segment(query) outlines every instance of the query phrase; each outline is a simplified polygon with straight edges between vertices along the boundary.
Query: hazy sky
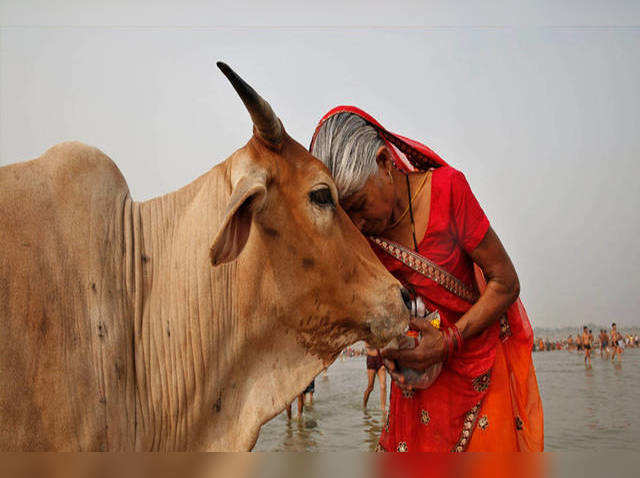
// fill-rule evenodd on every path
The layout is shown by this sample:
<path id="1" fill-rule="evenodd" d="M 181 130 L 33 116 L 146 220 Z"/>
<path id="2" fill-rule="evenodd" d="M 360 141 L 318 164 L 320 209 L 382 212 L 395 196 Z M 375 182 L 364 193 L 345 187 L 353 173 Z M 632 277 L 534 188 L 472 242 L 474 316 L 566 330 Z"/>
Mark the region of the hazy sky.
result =
<path id="1" fill-rule="evenodd" d="M 65 2 L 0 0 L 0 165 L 33 158 L 57 142 L 74 138 L 101 148 L 119 165 L 136 200 L 151 198 L 185 185 L 242 146 L 250 136 L 250 120 L 236 95 L 214 64 L 224 59 L 269 100 L 293 137 L 306 146 L 318 119 L 333 105 L 345 103 L 361 106 L 391 130 L 428 144 L 465 175 L 514 261 L 522 282 L 522 297 L 535 326 L 571 325 L 586 322 L 640 325 L 640 184 L 640 2 L 547 1 L 519 2 L 460 2 L 454 10 L 445 2 L 314 2 L 200 2 L 136 2 Z"/>

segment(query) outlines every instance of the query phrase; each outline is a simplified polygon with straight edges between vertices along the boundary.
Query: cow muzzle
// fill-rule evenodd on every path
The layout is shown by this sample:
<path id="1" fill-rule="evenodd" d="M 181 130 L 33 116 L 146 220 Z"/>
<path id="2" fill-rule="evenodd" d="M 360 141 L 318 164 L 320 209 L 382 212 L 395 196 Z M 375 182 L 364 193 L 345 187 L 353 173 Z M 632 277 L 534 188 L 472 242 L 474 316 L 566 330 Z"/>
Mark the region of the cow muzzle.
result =
<path id="1" fill-rule="evenodd" d="M 412 298 L 410 293 L 403 287 L 395 286 L 395 293 L 396 299 L 389 304 L 382 313 L 371 316 L 367 322 L 370 333 L 367 341 L 372 347 L 381 348 L 388 344 L 392 339 L 406 334 L 409 328 L 409 319 L 412 306 Z"/>

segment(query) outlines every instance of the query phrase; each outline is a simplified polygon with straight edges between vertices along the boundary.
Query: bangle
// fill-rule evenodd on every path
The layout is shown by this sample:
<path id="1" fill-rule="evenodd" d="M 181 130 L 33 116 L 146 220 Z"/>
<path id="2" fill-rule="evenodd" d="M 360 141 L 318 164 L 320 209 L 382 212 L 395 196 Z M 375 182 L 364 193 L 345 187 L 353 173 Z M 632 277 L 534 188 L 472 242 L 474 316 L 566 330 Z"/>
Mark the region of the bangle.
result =
<path id="1" fill-rule="evenodd" d="M 451 330 L 448 328 L 444 328 L 442 331 L 443 335 L 444 349 L 444 355 L 443 362 L 445 362 L 453 355 L 454 347 L 454 339 Z"/>
<path id="2" fill-rule="evenodd" d="M 462 349 L 463 343 L 463 339 L 461 334 L 460 331 L 455 324 L 451 327 L 453 337 L 455 341 L 456 345 L 456 352 L 458 352 Z"/>
<path id="3" fill-rule="evenodd" d="M 443 339 L 444 355 L 443 362 L 445 362 L 452 357 L 454 353 L 459 352 L 462 348 L 463 343 L 463 339 L 459 330 L 454 324 L 453 326 L 442 329 Z"/>
<path id="4" fill-rule="evenodd" d="M 443 341 L 443 356 L 442 361 L 443 363 L 447 361 L 448 355 L 448 348 L 447 333 L 447 329 L 442 328 L 441 332 Z"/>

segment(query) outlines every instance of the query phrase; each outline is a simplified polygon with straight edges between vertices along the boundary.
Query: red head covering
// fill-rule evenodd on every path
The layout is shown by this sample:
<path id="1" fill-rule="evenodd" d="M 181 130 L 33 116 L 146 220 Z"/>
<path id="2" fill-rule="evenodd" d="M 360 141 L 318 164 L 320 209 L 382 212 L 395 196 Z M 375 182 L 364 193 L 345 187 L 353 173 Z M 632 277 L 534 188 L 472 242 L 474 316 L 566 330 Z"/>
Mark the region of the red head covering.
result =
<path id="1" fill-rule="evenodd" d="M 311 141 L 309 149 L 311 151 L 318 132 L 321 127 L 328 119 L 337 114 L 344 113 L 351 113 L 360 117 L 375 128 L 385 143 L 392 156 L 393 163 L 400 170 L 406 172 L 414 172 L 420 170 L 426 170 L 443 166 L 448 166 L 446 162 L 432 150 L 428 147 L 418 142 L 394 133 L 390 132 L 371 116 L 362 110 L 354 106 L 342 105 L 332 109 L 322 117 L 317 126 Z"/>

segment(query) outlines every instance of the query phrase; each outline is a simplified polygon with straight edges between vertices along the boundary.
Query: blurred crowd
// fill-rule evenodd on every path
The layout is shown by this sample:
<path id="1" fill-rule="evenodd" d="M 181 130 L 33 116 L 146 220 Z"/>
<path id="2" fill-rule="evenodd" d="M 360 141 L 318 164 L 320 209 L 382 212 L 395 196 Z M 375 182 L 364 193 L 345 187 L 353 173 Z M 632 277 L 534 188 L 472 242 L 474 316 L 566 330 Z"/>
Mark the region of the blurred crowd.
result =
<path id="1" fill-rule="evenodd" d="M 562 338 L 536 337 L 534 340 L 533 351 L 537 352 L 542 351 L 564 350 L 571 351 L 582 351 L 585 346 L 585 341 L 582 332 L 578 332 L 575 336 L 571 334 L 566 337 Z M 597 336 L 593 336 L 592 330 L 588 331 L 594 338 L 589 344 L 599 349 L 611 348 L 612 345 L 611 334 L 602 328 Z M 640 337 L 636 334 L 618 332 L 619 336 L 617 340 L 618 344 L 621 348 L 634 348 L 640 346 Z"/>

